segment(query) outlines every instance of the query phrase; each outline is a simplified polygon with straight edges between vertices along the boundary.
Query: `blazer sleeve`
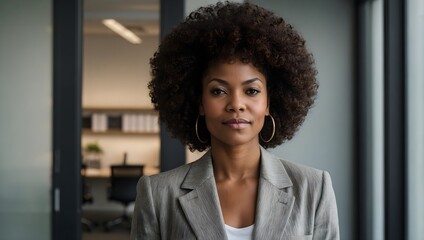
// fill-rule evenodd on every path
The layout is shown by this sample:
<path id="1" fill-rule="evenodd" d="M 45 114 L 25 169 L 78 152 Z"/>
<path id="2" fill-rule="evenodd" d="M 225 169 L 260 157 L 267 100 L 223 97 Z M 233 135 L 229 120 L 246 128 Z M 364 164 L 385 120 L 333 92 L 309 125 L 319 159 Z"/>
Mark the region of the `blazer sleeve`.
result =
<path id="1" fill-rule="evenodd" d="M 151 240 L 160 239 L 158 220 L 156 215 L 152 193 L 152 189 L 150 179 L 148 176 L 143 176 L 139 181 L 137 187 L 137 195 L 135 203 L 134 211 L 131 230 L 131 240 Z"/>
<path id="2" fill-rule="evenodd" d="M 316 210 L 315 219 L 313 239 L 316 240 L 340 240 L 339 227 L 337 207 L 336 200 L 332 184 L 331 178 L 328 172 L 324 171 L 322 178 L 322 185 L 321 196 Z"/>

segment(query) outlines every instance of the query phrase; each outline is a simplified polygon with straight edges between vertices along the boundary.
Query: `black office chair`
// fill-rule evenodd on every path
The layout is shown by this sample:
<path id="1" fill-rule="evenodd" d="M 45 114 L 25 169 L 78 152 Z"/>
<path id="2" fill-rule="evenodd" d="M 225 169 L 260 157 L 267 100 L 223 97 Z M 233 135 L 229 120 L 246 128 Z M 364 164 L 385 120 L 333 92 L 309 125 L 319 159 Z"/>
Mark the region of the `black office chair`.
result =
<path id="1" fill-rule="evenodd" d="M 93 203 L 93 197 L 91 191 L 91 187 L 87 184 L 85 175 L 87 166 L 84 164 L 82 164 L 81 167 L 81 182 L 82 188 L 81 186 L 82 194 L 82 204 Z M 82 217 L 81 220 L 81 222 L 85 230 L 90 231 L 93 229 L 94 225 L 94 223 L 88 219 L 84 217 Z"/>
<path id="2" fill-rule="evenodd" d="M 130 229 L 131 225 L 131 220 L 127 213 L 127 208 L 129 204 L 135 201 L 136 197 L 136 187 L 139 179 L 143 174 L 144 165 L 111 165 L 111 174 L 109 192 L 108 196 L 109 200 L 116 201 L 120 202 L 124 207 L 123 214 L 119 217 L 113 220 L 107 222 L 105 227 L 108 232 L 113 226 L 125 224 L 127 229 Z"/>

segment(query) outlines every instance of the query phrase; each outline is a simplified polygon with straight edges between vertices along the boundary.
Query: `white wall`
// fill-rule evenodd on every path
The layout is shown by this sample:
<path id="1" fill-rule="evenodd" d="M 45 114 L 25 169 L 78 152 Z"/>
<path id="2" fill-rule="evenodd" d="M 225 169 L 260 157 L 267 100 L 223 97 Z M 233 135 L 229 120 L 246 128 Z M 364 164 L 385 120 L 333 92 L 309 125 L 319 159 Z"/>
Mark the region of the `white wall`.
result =
<path id="1" fill-rule="evenodd" d="M 83 94 L 82 98 L 83 106 L 134 107 L 152 107 L 148 92 L 147 83 L 151 80 L 149 60 L 153 55 L 157 48 L 159 43 L 159 37 L 144 37 L 142 45 L 132 44 L 115 34 L 90 35 L 84 34 L 84 58 L 83 81 Z"/>
<path id="2" fill-rule="evenodd" d="M 52 2 L 47 0 L 29 1 L 20 1 L 6 0 L 1 2 L 0 15 L 0 130 L 0 239 L 18 240 L 23 239 L 50 239 L 51 194 L 52 136 L 52 21 Z"/>
<path id="3" fill-rule="evenodd" d="M 354 194 L 354 161 L 353 154 L 354 138 L 353 131 L 354 117 L 353 113 L 354 69 L 354 2 L 346 0 L 331 0 L 309 1 L 305 0 L 289 1 L 279 1 L 263 0 L 261 1 L 250 1 L 265 7 L 271 9 L 291 23 L 304 37 L 308 46 L 314 54 L 318 71 L 318 79 L 320 86 L 316 103 L 297 135 L 290 141 L 272 150 L 276 154 L 286 159 L 329 171 L 332 178 L 338 204 L 341 238 L 346 240 L 353 239 L 355 231 L 353 227 L 355 223 Z"/>
<path id="4" fill-rule="evenodd" d="M 83 81 L 83 106 L 98 107 L 140 107 L 153 108 L 151 102 L 148 91 L 147 85 L 151 78 L 149 60 L 153 55 L 157 48 L 159 43 L 159 37 L 143 37 L 143 43 L 138 45 L 132 44 L 115 34 L 84 34 L 84 58 Z M 104 152 L 102 159 L 102 166 L 107 168 L 111 164 L 117 164 L 122 163 L 124 153 L 127 152 L 127 160 L 129 164 L 145 164 L 149 166 L 159 166 L 159 154 L 160 142 L 159 135 L 114 135 L 83 135 L 82 142 L 83 146 L 91 142 L 96 142 L 103 148 Z"/>

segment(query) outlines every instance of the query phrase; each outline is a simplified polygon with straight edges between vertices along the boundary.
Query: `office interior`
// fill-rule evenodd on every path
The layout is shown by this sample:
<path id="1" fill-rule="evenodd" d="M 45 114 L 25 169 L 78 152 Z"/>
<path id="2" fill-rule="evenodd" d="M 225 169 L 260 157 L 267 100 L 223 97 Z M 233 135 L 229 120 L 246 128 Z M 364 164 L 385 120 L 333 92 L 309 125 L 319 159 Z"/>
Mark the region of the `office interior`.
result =
<path id="1" fill-rule="evenodd" d="M 347 0 L 289 1 L 249 1 L 270 9 L 281 15 L 302 34 L 315 57 L 320 85 L 317 101 L 295 138 L 271 151 L 286 159 L 326 170 L 331 174 L 338 204 L 341 239 L 420 239 L 424 234 L 424 207 L 420 204 L 424 191 L 420 186 L 424 179 L 424 124 L 424 71 L 421 66 L 424 61 L 423 39 L 424 4 L 419 0 L 395 0 L 351 1 Z M 93 204 L 83 204 L 63 198 L 80 190 L 80 186 L 65 183 L 58 189 L 54 175 L 70 173 L 57 165 L 58 160 L 73 156 L 73 162 L 62 162 L 62 166 L 80 166 L 80 154 L 89 143 L 98 143 L 103 149 L 100 169 L 106 169 L 113 164 L 122 164 L 125 158 L 128 165 L 142 164 L 154 172 L 161 169 L 161 151 L 165 146 L 162 136 L 163 129 L 155 133 L 107 133 L 81 131 L 67 139 L 79 137 L 81 144 L 72 152 L 56 151 L 57 122 L 72 121 L 68 119 L 58 120 L 54 107 L 57 101 L 55 81 L 57 59 L 54 14 L 59 4 L 75 6 L 74 12 L 81 11 L 83 4 L 102 2 L 93 0 L 77 1 L 71 4 L 45 0 L 21 2 L 3 0 L 0 9 L 0 24 L 2 35 L 0 42 L 0 134 L 0 183 L 0 239 L 81 239 L 87 233 L 81 224 L 82 211 L 76 209 L 96 211 L 104 209 L 119 212 L 123 206 L 107 200 L 108 174 L 91 167 L 89 181 L 95 186 Z M 146 84 L 149 79 L 148 60 L 140 57 L 152 55 L 159 42 L 161 28 L 156 36 L 144 36 L 140 46 L 132 45 L 113 33 L 105 34 L 107 39 L 99 41 L 101 33 L 84 35 L 80 79 L 82 92 L 79 99 L 73 100 L 81 106 L 81 118 L 85 110 L 99 110 L 109 112 L 145 111 L 151 109 Z M 182 4 L 183 15 L 200 6 L 216 2 L 205 0 L 160 1 L 128 0 L 131 4 L 158 6 L 160 12 L 170 4 Z M 185 162 L 194 161 L 200 153 L 192 155 L 184 149 Z M 128 238 L 124 230 L 111 230 L 102 237 L 121 233 Z M 165 21 L 169 15 L 156 14 L 160 21 Z M 138 68 L 121 63 L 130 59 Z M 124 49 L 112 50 L 121 44 Z M 110 65 L 115 65 L 119 69 L 113 70 Z M 64 108 L 63 112 L 75 110 Z"/>
<path id="2" fill-rule="evenodd" d="M 81 142 L 82 150 L 83 177 L 82 234 L 82 240 L 105 239 L 109 236 L 122 239 L 128 239 L 131 219 L 135 197 L 135 186 L 141 175 L 151 175 L 159 172 L 159 154 L 160 140 L 158 120 L 150 101 L 147 85 L 150 77 L 149 60 L 159 46 L 160 32 L 160 1 L 123 1 L 119 2 L 101 1 L 84 1 L 83 43 L 82 108 L 83 115 L 82 134 Z M 135 35 L 134 39 L 126 39 L 108 27 L 107 22 L 112 20 L 125 27 Z M 121 168 L 121 175 L 112 175 L 112 166 Z M 97 146 L 100 151 L 88 151 Z M 137 166 L 142 167 L 141 171 L 134 172 Z M 135 174 L 131 178 L 127 178 L 129 173 Z"/>

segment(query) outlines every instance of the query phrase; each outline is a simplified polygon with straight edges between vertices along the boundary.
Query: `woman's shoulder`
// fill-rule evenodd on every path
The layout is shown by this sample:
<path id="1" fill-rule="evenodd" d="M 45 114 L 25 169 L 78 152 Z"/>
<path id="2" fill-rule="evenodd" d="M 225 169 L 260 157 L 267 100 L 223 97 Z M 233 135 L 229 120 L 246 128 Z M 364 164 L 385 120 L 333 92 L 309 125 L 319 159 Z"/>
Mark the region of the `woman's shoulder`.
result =
<path id="1" fill-rule="evenodd" d="M 175 168 L 170 170 L 153 175 L 149 176 L 145 176 L 144 178 L 149 178 L 149 181 L 152 186 L 159 187 L 167 187 L 167 188 L 171 187 L 180 188 L 181 185 L 184 181 L 189 173 L 190 169 L 195 168 L 196 168 L 196 166 L 202 167 L 207 161 L 207 157 L 203 156 L 203 157 L 195 161 Z"/>
<path id="2" fill-rule="evenodd" d="M 180 182 L 184 179 L 190 168 L 193 163 L 189 163 L 170 170 L 149 176 L 145 176 L 145 178 L 149 178 L 149 181 L 153 184 L 168 184 Z"/>
<path id="3" fill-rule="evenodd" d="M 298 199 L 304 199 L 303 200 L 308 199 L 314 203 L 318 203 L 323 195 L 334 195 L 331 178 L 328 172 L 324 170 L 318 169 L 313 167 L 298 163 L 282 159 L 278 157 L 274 156 L 274 160 L 280 162 L 283 166 L 286 173 L 291 182 L 290 190 L 294 195 Z"/>
<path id="4" fill-rule="evenodd" d="M 321 195 L 324 187 L 330 186 L 332 189 L 332 183 L 330 175 L 327 171 L 315 168 L 301 164 L 285 160 L 280 160 L 283 164 L 289 176 L 292 181 L 294 188 L 302 192 L 310 194 L 315 193 Z"/>
<path id="5" fill-rule="evenodd" d="M 293 183 L 294 184 L 299 184 L 304 185 L 302 184 L 315 185 L 321 185 L 324 180 L 331 178 L 327 171 L 316 168 L 299 163 L 287 160 L 272 154 L 271 155 L 275 162 L 276 161 L 280 162 L 283 166 L 287 174 Z"/>
<path id="6" fill-rule="evenodd" d="M 287 172 L 292 175 L 298 175 L 308 177 L 320 177 L 324 174 L 324 170 L 323 170 L 292 161 L 281 159 L 279 159 L 284 166 Z"/>
<path id="7" fill-rule="evenodd" d="M 310 175 L 315 176 L 322 175 L 324 171 L 313 167 L 287 160 L 270 152 L 266 150 L 262 150 L 262 153 L 266 160 L 271 159 L 272 159 L 272 162 L 278 162 L 282 164 L 282 165 L 289 175 L 304 175 L 308 176 Z M 280 165 L 278 164 L 273 167 Z"/>

